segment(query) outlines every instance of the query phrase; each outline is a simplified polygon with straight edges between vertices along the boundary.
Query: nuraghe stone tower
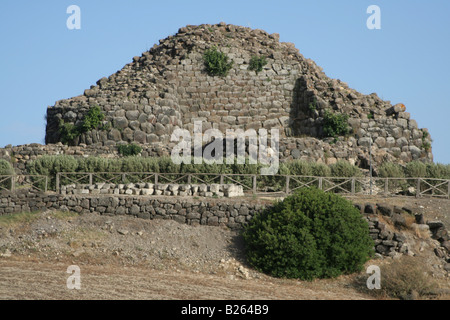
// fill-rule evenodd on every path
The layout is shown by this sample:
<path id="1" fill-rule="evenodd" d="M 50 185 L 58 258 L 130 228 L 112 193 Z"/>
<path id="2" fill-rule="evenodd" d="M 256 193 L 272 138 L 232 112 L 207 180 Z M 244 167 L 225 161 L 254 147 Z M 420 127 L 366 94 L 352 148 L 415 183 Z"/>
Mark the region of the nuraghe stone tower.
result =
<path id="1" fill-rule="evenodd" d="M 362 167 L 367 166 L 370 144 L 375 165 L 387 161 L 405 163 L 413 160 L 432 161 L 431 142 L 427 129 L 420 129 L 402 104 L 393 105 L 388 101 L 384 101 L 375 94 L 363 95 L 339 80 L 329 78 L 312 60 L 304 58 L 292 43 L 280 43 L 278 34 L 269 34 L 264 31 L 222 23 L 215 25 L 187 26 L 179 29 L 178 33 L 163 40 L 148 51 L 136 57 L 121 70 L 107 78 L 102 78 L 82 95 L 69 99 L 61 100 L 47 110 L 46 144 L 61 142 L 60 133 L 61 122 L 78 124 L 92 106 L 99 106 L 105 115 L 103 129 L 86 132 L 72 141 L 73 146 L 83 144 L 114 148 L 115 144 L 135 142 L 146 148 L 157 146 L 168 151 L 176 144 L 169 141 L 174 128 L 183 128 L 193 132 L 193 122 L 200 119 L 203 123 L 203 129 L 216 128 L 225 133 L 226 129 L 240 129 L 280 128 L 280 157 L 282 161 L 288 159 L 301 159 L 331 163 L 342 158 Z M 205 70 L 203 58 L 205 51 L 214 46 L 233 60 L 233 66 L 226 77 L 211 77 Z M 345 137 L 329 138 L 324 137 L 323 118 L 326 110 L 333 113 L 343 113 L 349 116 L 350 134 Z M 249 71 L 249 62 L 253 56 L 266 57 L 267 63 L 261 72 Z"/>

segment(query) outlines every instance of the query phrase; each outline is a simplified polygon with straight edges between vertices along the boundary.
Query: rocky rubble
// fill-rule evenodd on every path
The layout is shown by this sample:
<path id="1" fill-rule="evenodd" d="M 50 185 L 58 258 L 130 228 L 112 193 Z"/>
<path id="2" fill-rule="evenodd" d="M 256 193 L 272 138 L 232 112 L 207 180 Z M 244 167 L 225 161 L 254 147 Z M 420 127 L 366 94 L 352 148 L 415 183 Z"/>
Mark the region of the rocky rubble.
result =
<path id="1" fill-rule="evenodd" d="M 88 194 L 97 195 L 101 194 L 106 195 L 110 194 L 121 195 L 142 195 L 147 196 L 151 195 L 160 196 L 177 196 L 184 197 L 188 196 L 211 197 L 222 197 L 231 198 L 244 196 L 243 186 L 230 184 L 213 184 L 209 185 L 203 184 L 160 184 L 156 185 L 151 183 L 137 183 L 123 184 L 101 183 L 97 183 L 92 185 L 77 185 L 73 184 L 64 186 L 61 187 L 61 195 L 81 195 Z"/>
<path id="2" fill-rule="evenodd" d="M 407 206 L 403 207 L 394 206 L 384 203 L 367 203 L 363 205 L 356 203 L 356 207 L 365 215 L 368 222 L 370 235 L 374 241 L 375 245 L 375 252 L 378 257 L 387 257 L 396 258 L 403 254 L 413 256 L 427 249 L 434 257 L 429 258 L 438 269 L 442 269 L 442 274 L 448 275 L 450 271 L 450 258 L 449 235 L 447 229 L 442 221 L 434 220 L 425 221 L 424 216 L 420 209 Z"/>

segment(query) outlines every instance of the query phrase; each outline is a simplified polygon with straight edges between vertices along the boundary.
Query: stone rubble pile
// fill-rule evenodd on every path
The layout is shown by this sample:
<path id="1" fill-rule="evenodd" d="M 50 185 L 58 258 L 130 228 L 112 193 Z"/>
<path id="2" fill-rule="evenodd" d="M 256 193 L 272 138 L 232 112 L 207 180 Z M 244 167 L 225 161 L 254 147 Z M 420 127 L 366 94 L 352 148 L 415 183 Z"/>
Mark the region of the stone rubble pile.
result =
<path id="1" fill-rule="evenodd" d="M 209 185 L 203 184 L 163 184 L 141 183 L 118 184 L 106 183 L 98 183 L 91 185 L 78 185 L 74 184 L 63 186 L 61 188 L 61 195 L 106 195 L 111 194 L 118 195 L 169 196 L 179 196 L 184 197 L 188 196 L 211 197 L 222 197 L 231 198 L 244 196 L 243 186 L 230 184 L 213 184 Z"/>

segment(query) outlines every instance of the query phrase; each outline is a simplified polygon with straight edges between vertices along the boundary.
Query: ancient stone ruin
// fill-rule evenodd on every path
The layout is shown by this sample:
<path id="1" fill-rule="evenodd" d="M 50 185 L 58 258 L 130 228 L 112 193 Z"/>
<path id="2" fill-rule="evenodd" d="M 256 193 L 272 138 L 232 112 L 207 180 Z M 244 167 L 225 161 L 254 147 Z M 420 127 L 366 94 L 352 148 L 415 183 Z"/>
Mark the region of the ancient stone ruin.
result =
<path id="1" fill-rule="evenodd" d="M 140 144 L 152 155 L 155 149 L 169 153 L 176 143 L 170 141 L 171 134 L 177 127 L 193 132 L 194 121 L 202 121 L 202 130 L 216 128 L 225 134 L 226 129 L 267 129 L 278 128 L 280 133 L 279 147 L 281 160 L 300 159 L 325 162 L 330 164 L 342 159 L 363 167 L 368 167 L 370 144 L 375 165 L 385 161 L 404 163 L 414 160 L 432 161 L 431 138 L 426 129 L 420 129 L 402 104 L 392 104 L 379 98 L 376 94 L 364 95 L 348 87 L 346 83 L 327 77 L 320 67 L 311 60 L 305 58 L 293 44 L 280 42 L 278 34 L 269 34 L 264 31 L 222 23 L 215 25 L 187 26 L 179 29 L 178 33 L 168 37 L 140 56 L 134 57 L 132 62 L 113 75 L 101 79 L 79 96 L 59 101 L 47 110 L 46 144 L 54 144 L 62 141 L 61 132 L 64 125 L 78 126 L 92 107 L 98 106 L 104 115 L 102 125 L 73 138 L 70 144 L 77 146 L 87 145 L 115 148 L 119 144 L 134 142 Z M 233 64 L 226 76 L 211 76 L 205 71 L 204 52 L 214 47 L 226 54 Z M 348 115 L 349 132 L 344 135 L 328 136 L 324 127 L 326 115 Z M 252 57 L 265 58 L 266 62 L 261 71 L 249 69 Z"/>

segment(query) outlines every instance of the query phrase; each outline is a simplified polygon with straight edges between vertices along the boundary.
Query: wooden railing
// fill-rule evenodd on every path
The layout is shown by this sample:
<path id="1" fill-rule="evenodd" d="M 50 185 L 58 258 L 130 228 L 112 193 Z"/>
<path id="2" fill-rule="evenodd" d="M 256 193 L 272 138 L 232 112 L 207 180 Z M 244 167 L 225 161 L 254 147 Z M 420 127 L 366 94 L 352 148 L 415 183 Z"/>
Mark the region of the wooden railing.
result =
<path id="1" fill-rule="evenodd" d="M 38 191 L 47 192 L 48 188 L 48 176 L 40 175 L 0 175 L 0 192 L 5 191 L 11 192 L 15 192 L 19 190 L 30 189 Z"/>
<path id="2" fill-rule="evenodd" d="M 65 173 L 61 172 L 56 174 L 56 191 L 60 192 L 62 185 L 76 184 L 91 185 L 98 183 L 111 183 L 116 184 L 139 183 L 143 182 L 156 184 L 233 184 L 242 186 L 246 193 L 257 195 L 288 195 L 301 188 L 310 187 L 315 187 L 324 191 L 351 195 L 362 194 L 403 195 L 421 197 L 425 196 L 450 198 L 450 179 L 414 178 L 381 178 L 375 177 L 371 178 L 365 177 L 318 177 L 312 176 L 278 175 L 267 176 L 256 174 L 237 174 L 189 173 L 164 173 L 132 172 L 107 172 L 99 173 L 87 172 Z"/>

